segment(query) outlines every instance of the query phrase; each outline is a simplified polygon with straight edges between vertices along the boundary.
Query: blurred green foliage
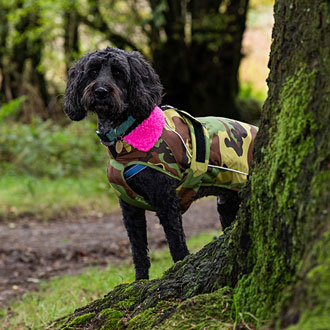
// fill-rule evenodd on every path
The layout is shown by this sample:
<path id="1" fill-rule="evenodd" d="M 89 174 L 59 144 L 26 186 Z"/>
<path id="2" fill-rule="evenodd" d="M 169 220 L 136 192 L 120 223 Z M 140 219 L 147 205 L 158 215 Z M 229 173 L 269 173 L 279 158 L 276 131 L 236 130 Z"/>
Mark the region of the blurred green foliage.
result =
<path id="1" fill-rule="evenodd" d="M 21 104 L 26 98 L 25 96 L 21 96 L 21 97 L 14 99 L 8 103 L 7 103 L 0 107 L 0 122 L 4 120 L 6 118 L 12 116 L 18 112 L 20 110 Z"/>
<path id="2" fill-rule="evenodd" d="M 20 122 L 15 120 L 16 112 L 19 108 L 20 101 L 16 99 L 12 102 L 3 106 L 0 110 L 0 168 L 0 218 L 13 220 L 17 217 L 29 215 L 35 218 L 46 219 L 73 214 L 92 214 L 100 212 L 110 212 L 116 205 L 116 198 L 107 181 L 106 170 L 108 159 L 107 151 L 100 143 L 95 133 L 96 125 L 91 118 L 82 122 L 65 125 L 57 123 L 53 120 L 44 121 L 38 117 L 32 119 L 29 124 Z"/>
<path id="3" fill-rule="evenodd" d="M 239 98 L 246 99 L 255 99 L 258 103 L 259 101 L 260 107 L 263 104 L 266 98 L 266 91 L 262 90 L 259 90 L 255 89 L 252 82 L 243 82 L 245 83 L 241 83 L 239 91 Z"/>
<path id="4" fill-rule="evenodd" d="M 96 128 L 95 123 L 87 120 L 78 124 L 72 123 L 65 127 L 59 125 L 50 120 L 43 121 L 39 118 L 35 118 L 30 124 L 25 124 L 8 120 L 0 122 L 0 166 L 1 172 L 7 172 L 15 174 L 27 174 L 38 177 L 43 176 L 54 177 L 77 176 L 84 169 L 91 167 L 106 166 L 107 160 L 107 152 L 100 144 L 95 132 Z"/>

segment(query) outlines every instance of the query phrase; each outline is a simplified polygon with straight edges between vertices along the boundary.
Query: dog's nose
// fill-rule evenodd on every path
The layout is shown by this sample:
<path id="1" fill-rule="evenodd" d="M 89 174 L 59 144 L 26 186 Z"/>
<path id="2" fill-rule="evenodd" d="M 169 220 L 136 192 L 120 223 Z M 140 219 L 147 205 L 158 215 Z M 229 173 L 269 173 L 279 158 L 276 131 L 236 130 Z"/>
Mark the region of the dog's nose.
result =
<path id="1" fill-rule="evenodd" d="M 94 92 L 95 96 L 100 99 L 102 99 L 106 97 L 109 92 L 106 88 L 102 87 L 99 87 L 95 89 Z"/>

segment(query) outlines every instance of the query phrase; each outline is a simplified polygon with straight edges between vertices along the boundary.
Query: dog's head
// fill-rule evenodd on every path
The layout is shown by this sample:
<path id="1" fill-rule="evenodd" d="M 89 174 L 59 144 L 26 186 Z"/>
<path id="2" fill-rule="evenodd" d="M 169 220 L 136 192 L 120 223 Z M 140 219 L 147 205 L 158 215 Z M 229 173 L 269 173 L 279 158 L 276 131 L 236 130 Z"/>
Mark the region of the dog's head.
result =
<path id="1" fill-rule="evenodd" d="M 155 106 L 161 104 L 162 92 L 163 89 L 158 76 L 150 65 L 139 52 L 128 52 L 111 47 L 85 54 L 77 63 L 75 63 L 69 71 L 69 77 L 64 99 L 64 110 L 70 119 L 77 121 L 82 120 L 86 116 L 88 111 L 92 111 L 97 113 L 98 117 L 110 123 L 113 128 L 117 127 L 131 115 L 139 121 L 146 119 Z"/>

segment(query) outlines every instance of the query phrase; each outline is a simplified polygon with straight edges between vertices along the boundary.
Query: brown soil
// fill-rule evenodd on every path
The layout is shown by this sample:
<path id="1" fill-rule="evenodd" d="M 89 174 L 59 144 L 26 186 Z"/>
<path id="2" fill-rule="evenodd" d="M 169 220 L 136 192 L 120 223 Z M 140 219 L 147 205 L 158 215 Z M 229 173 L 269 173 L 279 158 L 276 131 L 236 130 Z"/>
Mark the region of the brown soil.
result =
<path id="1" fill-rule="evenodd" d="M 74 218 L 45 222 L 24 219 L 15 223 L 0 224 L 0 307 L 7 305 L 10 299 L 23 293 L 28 290 L 36 289 L 41 279 L 48 279 L 63 274 L 74 274 L 82 271 L 85 267 L 93 265 L 105 265 L 110 261 L 116 261 L 131 257 L 130 247 L 126 232 L 121 220 L 121 215 L 119 210 L 114 213 L 97 217 L 84 217 L 78 216 Z M 212 199 L 205 199 L 194 204 L 184 216 L 184 227 L 187 238 L 209 229 L 215 229 L 222 230 L 216 210 L 216 201 Z M 150 212 L 148 216 L 148 235 L 149 249 L 153 250 L 165 246 L 166 242 L 162 228 L 154 214 Z"/>

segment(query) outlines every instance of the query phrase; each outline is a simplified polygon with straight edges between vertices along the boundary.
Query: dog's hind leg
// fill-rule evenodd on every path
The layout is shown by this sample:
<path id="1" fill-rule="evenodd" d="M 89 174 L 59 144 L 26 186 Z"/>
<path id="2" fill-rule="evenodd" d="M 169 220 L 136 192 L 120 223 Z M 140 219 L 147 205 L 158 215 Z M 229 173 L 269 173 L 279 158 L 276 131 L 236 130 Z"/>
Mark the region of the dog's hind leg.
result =
<path id="1" fill-rule="evenodd" d="M 240 204 L 241 200 L 239 196 L 238 197 L 238 192 L 230 190 L 226 190 L 226 191 L 217 196 L 217 209 L 219 214 L 221 225 L 223 230 L 231 224 L 234 220 Z"/>
<path id="2" fill-rule="evenodd" d="M 149 275 L 150 261 L 148 255 L 147 230 L 145 212 L 145 210 L 132 206 L 128 204 L 122 200 L 120 200 L 120 204 L 122 211 L 124 224 L 126 228 L 130 241 L 133 258 L 135 269 L 135 280 L 145 279 L 149 279 Z"/>

